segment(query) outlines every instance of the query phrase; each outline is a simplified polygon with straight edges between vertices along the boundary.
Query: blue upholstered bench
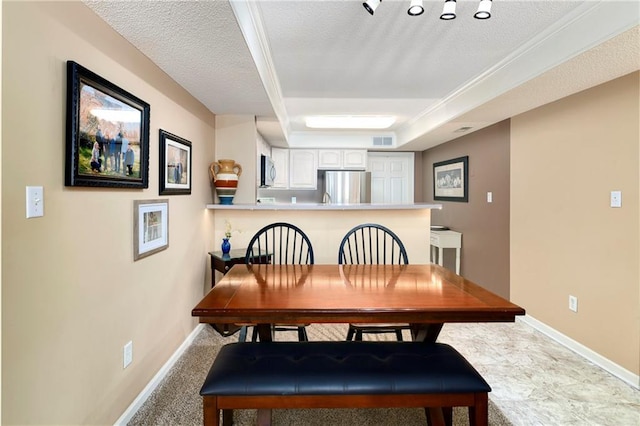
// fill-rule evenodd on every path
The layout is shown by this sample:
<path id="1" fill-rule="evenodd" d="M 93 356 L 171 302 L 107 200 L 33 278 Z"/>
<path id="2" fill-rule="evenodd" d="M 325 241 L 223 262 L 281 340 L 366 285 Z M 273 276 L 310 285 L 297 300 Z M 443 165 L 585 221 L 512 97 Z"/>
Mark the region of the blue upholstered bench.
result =
<path id="1" fill-rule="evenodd" d="M 432 412 L 444 414 L 442 420 L 451 424 L 452 406 L 468 406 L 470 423 L 479 426 L 488 423 L 488 394 L 491 390 L 490 386 L 465 358 L 449 345 L 436 343 L 343 341 L 339 342 L 281 342 L 235 343 L 223 346 L 215 360 L 200 391 L 203 398 L 205 425 L 220 425 L 220 410 L 223 410 L 224 425 L 232 424 L 232 409 L 258 409 L 258 424 L 270 424 L 272 408 L 342 408 L 425 407 L 427 416 Z M 443 407 L 442 410 L 430 410 L 426 407 Z"/>

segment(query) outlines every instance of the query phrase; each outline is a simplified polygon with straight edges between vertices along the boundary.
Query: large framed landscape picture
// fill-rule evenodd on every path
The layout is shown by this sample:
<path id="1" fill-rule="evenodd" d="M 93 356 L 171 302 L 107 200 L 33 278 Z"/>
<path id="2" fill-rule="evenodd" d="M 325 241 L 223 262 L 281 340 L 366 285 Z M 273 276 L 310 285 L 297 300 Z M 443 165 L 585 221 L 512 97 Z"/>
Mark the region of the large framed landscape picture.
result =
<path id="1" fill-rule="evenodd" d="M 132 188 L 148 188 L 149 139 L 149 125 L 150 105 L 145 102 L 73 61 L 67 61 L 67 130 L 65 172 L 65 186 L 76 186 Z"/>
<path id="2" fill-rule="evenodd" d="M 434 200 L 445 201 L 449 201 L 468 202 L 468 156 L 466 156 L 440 162 L 433 163 L 433 182 Z"/>

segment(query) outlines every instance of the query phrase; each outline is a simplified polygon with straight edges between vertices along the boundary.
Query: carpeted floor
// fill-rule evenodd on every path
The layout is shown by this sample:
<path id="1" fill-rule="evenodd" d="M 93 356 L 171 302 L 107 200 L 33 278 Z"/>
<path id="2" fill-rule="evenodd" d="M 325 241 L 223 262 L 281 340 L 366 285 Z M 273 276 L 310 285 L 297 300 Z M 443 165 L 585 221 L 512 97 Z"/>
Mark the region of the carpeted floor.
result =
<path id="1" fill-rule="evenodd" d="M 151 395 L 128 424 L 132 426 L 139 425 L 178 425 L 182 426 L 202 424 L 202 400 L 199 394 L 200 388 L 215 356 L 222 345 L 236 341 L 237 335 L 224 339 L 210 327 L 205 327 L 173 367 L 165 379 Z M 273 410 L 273 426 L 327 426 L 331 425 L 370 426 L 399 425 L 405 426 L 426 425 L 424 409 L 300 409 L 296 410 Z M 309 340 L 344 340 L 346 333 L 346 325 L 314 325 L 308 327 Z M 234 410 L 234 425 L 247 426 L 256 424 L 256 410 Z M 489 404 L 489 425 L 494 426 L 512 425 L 490 399 Z M 468 425 L 468 417 L 466 408 L 454 408 L 454 425 Z M 295 333 L 277 333 L 276 340 L 296 340 Z M 372 338 L 387 339 L 383 334 Z"/>

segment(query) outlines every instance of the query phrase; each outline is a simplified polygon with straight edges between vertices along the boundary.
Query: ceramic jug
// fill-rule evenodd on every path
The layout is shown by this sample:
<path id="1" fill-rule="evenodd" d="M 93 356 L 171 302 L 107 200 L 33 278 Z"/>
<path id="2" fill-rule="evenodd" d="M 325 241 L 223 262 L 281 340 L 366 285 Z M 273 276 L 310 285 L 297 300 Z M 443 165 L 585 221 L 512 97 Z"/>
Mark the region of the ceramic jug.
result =
<path id="1" fill-rule="evenodd" d="M 233 160 L 227 159 L 222 159 L 215 162 L 210 165 L 210 172 L 220 204 L 233 204 L 233 199 L 237 189 L 238 179 L 242 172 L 242 167 Z"/>

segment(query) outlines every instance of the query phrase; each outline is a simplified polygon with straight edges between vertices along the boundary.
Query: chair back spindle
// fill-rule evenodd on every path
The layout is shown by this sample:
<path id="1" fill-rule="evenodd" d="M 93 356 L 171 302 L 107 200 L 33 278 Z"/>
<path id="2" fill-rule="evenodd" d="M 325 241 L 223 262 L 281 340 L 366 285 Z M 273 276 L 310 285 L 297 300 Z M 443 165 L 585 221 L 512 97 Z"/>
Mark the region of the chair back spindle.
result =
<path id="1" fill-rule="evenodd" d="M 389 229 L 381 225 L 368 223 L 356 226 L 349 231 L 344 237 L 339 247 L 338 260 L 338 264 L 408 264 L 408 258 L 405 247 L 399 237 Z"/>
<path id="2" fill-rule="evenodd" d="M 310 240 L 302 230 L 294 225 L 283 222 L 278 222 L 266 226 L 259 230 L 252 238 L 248 246 L 245 259 L 248 264 L 252 263 L 252 259 L 261 259 L 261 263 L 268 258 L 268 263 L 281 265 L 294 264 L 314 264 L 314 255 L 312 246 Z"/>

